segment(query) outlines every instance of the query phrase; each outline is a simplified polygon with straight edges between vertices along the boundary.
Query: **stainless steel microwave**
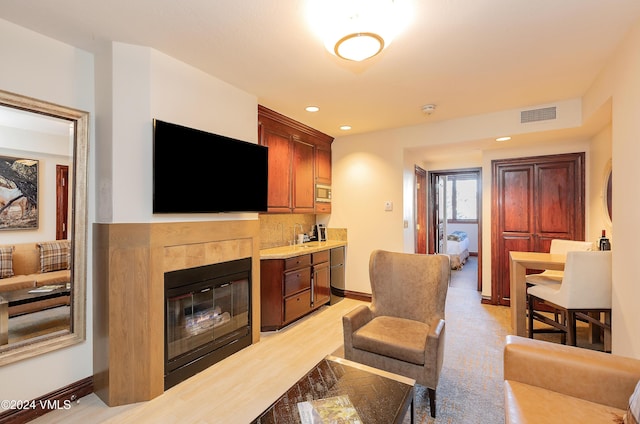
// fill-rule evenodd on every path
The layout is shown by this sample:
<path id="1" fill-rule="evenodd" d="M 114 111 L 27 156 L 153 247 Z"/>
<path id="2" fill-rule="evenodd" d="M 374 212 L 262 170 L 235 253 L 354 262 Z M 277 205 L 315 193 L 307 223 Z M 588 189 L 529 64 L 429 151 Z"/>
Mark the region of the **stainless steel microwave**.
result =
<path id="1" fill-rule="evenodd" d="M 330 203 L 331 201 L 331 186 L 319 184 L 316 184 L 316 202 L 319 203 Z"/>

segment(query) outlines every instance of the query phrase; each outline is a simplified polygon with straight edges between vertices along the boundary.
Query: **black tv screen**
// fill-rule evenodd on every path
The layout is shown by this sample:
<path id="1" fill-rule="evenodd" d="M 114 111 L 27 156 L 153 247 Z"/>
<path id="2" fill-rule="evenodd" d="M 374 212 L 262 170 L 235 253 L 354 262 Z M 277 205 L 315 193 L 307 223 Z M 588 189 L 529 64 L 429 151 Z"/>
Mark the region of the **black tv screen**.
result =
<path id="1" fill-rule="evenodd" d="M 267 147 L 155 119 L 153 123 L 153 213 L 208 213 L 231 212 L 267 212 L 268 161 L 268 151 Z"/>

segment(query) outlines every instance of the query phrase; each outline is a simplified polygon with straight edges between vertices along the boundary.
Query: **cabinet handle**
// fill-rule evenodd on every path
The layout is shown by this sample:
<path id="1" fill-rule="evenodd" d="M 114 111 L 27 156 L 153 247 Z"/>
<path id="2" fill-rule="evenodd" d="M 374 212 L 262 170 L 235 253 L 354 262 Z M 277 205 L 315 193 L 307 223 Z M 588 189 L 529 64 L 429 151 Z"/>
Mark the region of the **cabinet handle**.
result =
<path id="1" fill-rule="evenodd" d="M 313 306 L 314 302 L 314 286 L 315 272 L 312 276 L 311 280 L 311 284 L 310 299 L 311 306 Z"/>

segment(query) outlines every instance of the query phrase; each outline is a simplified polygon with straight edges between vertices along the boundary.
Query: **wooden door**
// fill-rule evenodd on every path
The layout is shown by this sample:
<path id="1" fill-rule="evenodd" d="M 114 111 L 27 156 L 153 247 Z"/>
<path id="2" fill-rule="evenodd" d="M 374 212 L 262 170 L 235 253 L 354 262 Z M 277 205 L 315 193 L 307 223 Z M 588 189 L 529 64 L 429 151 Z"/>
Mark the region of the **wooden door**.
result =
<path id="1" fill-rule="evenodd" d="M 577 240 L 584 240 L 584 153 L 567 154 L 492 161 L 492 303 L 500 305 L 509 305 L 510 291 L 509 266 L 509 251 L 521 251 L 548 252 L 551 240 L 555 238 Z"/>
<path id="2" fill-rule="evenodd" d="M 415 231 L 415 253 L 427 254 L 427 212 L 426 208 L 427 196 L 427 184 L 426 171 L 416 165 L 415 170 L 415 176 L 416 196 L 415 200 L 416 208 L 416 214 L 415 218 L 416 222 Z"/>
<path id="3" fill-rule="evenodd" d="M 292 200 L 294 213 L 315 213 L 315 194 L 314 161 L 314 146 L 297 139 L 294 136 L 293 143 L 293 196 Z"/>
<path id="4" fill-rule="evenodd" d="M 69 215 L 68 206 L 69 189 L 68 184 L 68 171 L 69 167 L 65 165 L 56 165 L 56 240 L 66 240 L 68 235 L 68 219 Z"/>
<path id="5" fill-rule="evenodd" d="M 291 212 L 292 205 L 291 190 L 291 184 L 290 186 L 292 171 L 291 167 L 292 159 L 292 147 L 290 137 L 287 133 L 280 132 L 265 126 L 259 126 L 259 138 L 260 144 L 267 146 L 269 150 L 268 155 L 268 212 Z"/>

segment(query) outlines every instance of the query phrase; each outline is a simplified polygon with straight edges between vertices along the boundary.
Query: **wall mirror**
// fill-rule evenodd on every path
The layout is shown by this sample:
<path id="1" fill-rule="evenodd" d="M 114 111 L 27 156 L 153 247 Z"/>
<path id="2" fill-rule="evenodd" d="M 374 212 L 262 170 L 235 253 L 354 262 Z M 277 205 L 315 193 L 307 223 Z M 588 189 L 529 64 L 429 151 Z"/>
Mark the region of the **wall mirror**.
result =
<path id="1" fill-rule="evenodd" d="M 0 242 L 4 277 L 0 279 L 0 366 L 85 341 L 86 282 L 87 184 L 88 113 L 70 108 L 0 90 Z M 12 268 L 36 269 L 35 276 L 7 276 L 7 250 L 12 250 Z M 54 241 L 49 250 L 41 251 L 37 244 Z"/>
<path id="2" fill-rule="evenodd" d="M 606 217 L 608 217 L 608 222 L 611 226 L 612 220 L 612 165 L 610 160 L 606 167 L 603 188 L 604 210 L 605 208 Z"/>

